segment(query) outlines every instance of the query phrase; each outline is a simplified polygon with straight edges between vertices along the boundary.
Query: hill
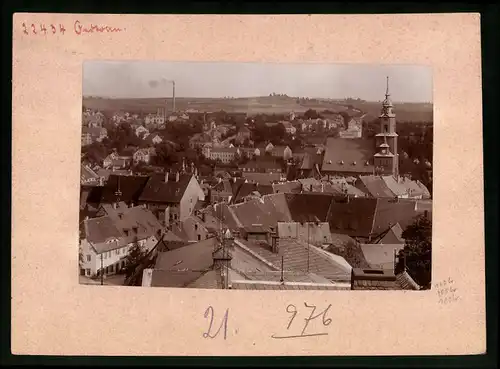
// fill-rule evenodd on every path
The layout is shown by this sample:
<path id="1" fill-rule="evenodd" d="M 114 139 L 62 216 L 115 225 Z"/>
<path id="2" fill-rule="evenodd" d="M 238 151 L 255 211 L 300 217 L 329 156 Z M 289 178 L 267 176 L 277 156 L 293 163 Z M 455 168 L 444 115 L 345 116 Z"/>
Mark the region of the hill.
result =
<path id="1" fill-rule="evenodd" d="M 279 114 L 291 112 L 302 113 L 310 109 L 319 110 L 329 110 L 337 112 L 345 111 L 351 107 L 374 117 L 379 115 L 381 102 L 350 101 L 334 100 L 299 100 L 295 98 L 284 96 L 265 96 L 261 97 L 229 98 L 176 98 L 176 110 L 183 110 L 192 109 L 210 112 L 223 110 L 227 112 L 243 112 L 249 115 L 262 114 Z M 104 112 L 127 111 L 141 113 L 154 113 L 160 108 L 166 107 L 171 110 L 172 104 L 172 98 L 166 98 L 116 99 L 93 97 L 83 97 L 83 107 L 100 110 Z M 398 121 L 432 121 L 432 104 L 416 103 L 395 103 L 394 103 Z"/>

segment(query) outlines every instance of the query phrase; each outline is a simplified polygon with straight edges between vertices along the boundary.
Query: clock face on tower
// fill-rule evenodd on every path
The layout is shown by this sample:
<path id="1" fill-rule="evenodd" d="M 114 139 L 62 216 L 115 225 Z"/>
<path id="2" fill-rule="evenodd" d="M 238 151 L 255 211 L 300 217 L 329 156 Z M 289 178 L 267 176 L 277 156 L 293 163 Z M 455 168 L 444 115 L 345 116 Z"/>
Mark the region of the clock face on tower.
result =
<path id="1" fill-rule="evenodd" d="M 387 150 L 386 149 L 382 149 L 382 154 L 386 154 L 387 152 Z"/>

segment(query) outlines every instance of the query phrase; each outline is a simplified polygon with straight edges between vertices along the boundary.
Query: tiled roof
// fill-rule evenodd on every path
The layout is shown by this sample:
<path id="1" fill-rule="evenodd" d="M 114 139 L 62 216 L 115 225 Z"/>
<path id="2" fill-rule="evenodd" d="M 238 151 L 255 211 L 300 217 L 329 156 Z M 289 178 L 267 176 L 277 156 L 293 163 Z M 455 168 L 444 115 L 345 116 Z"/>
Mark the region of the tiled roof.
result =
<path id="1" fill-rule="evenodd" d="M 374 146 L 372 140 L 360 139 L 346 139 L 329 137 L 327 140 L 327 145 L 323 161 L 321 170 L 327 172 L 342 172 L 365 173 L 372 173 L 374 168 L 373 163 Z M 367 161 L 370 165 L 365 165 Z"/>
<path id="2" fill-rule="evenodd" d="M 266 185 L 270 185 L 275 182 L 278 182 L 281 178 L 281 173 L 260 173 L 246 172 L 242 172 L 242 177 L 250 182 L 259 183 L 257 184 Z M 272 187 L 271 190 L 272 191 Z"/>
<path id="3" fill-rule="evenodd" d="M 247 196 L 252 194 L 255 191 L 259 192 L 260 195 L 272 194 L 273 192 L 271 184 L 251 183 L 242 183 L 234 197 L 232 203 L 236 203 L 240 201 Z M 262 174 L 260 173 L 252 173 L 255 174 Z M 268 176 L 267 174 L 263 176 Z"/>
<path id="4" fill-rule="evenodd" d="M 401 288 L 395 277 L 393 270 L 385 269 L 362 269 L 354 268 L 353 271 L 353 276 L 352 281 L 353 289 L 358 290 L 400 290 Z"/>
<path id="5" fill-rule="evenodd" d="M 368 176 L 360 176 L 359 179 L 364 186 L 367 188 L 368 194 L 374 197 L 379 198 L 394 198 L 396 195 L 390 190 L 385 181 L 379 176 L 375 176 L 372 175 Z"/>
<path id="6" fill-rule="evenodd" d="M 213 263 L 212 256 L 216 243 L 218 242 L 216 238 L 211 238 L 173 250 L 159 253 L 156 261 L 155 270 L 172 271 L 206 271 L 210 269 Z"/>
<path id="7" fill-rule="evenodd" d="M 333 196 L 329 194 L 319 193 L 303 193 L 301 194 L 287 194 L 285 195 L 292 219 L 297 222 L 319 221 L 322 222 L 327 221 L 329 208 L 333 198 Z"/>
<path id="8" fill-rule="evenodd" d="M 251 160 L 244 164 L 240 164 L 239 167 L 240 169 L 244 168 L 253 169 L 260 169 L 264 170 L 269 169 L 282 169 L 282 165 L 274 160 L 259 159 L 257 160 Z"/>
<path id="9" fill-rule="evenodd" d="M 214 190 L 218 192 L 222 192 L 230 194 L 232 194 L 232 188 L 230 180 L 226 179 L 224 179 L 222 180 L 212 187 L 212 190 Z"/>
<path id="10" fill-rule="evenodd" d="M 85 165 L 81 165 L 81 180 L 84 182 L 93 180 L 97 180 L 99 177 L 91 168 Z"/>
<path id="11" fill-rule="evenodd" d="M 186 286 L 189 288 L 212 289 L 222 289 L 222 282 L 220 274 L 217 270 L 210 270 L 201 275 L 201 276 Z"/>
<path id="12" fill-rule="evenodd" d="M 424 199 L 428 199 L 430 198 L 430 194 L 428 190 L 420 181 L 416 180 L 412 180 L 405 178 L 404 177 L 400 183 L 401 187 L 402 186 L 407 190 L 407 194 L 408 192 L 411 198 L 413 196 L 418 196 L 422 195 Z"/>
<path id="13" fill-rule="evenodd" d="M 361 248 L 365 258 L 371 268 L 378 269 L 394 269 L 394 258 L 395 256 L 394 251 L 398 252 L 405 246 L 400 244 L 360 244 Z"/>
<path id="14" fill-rule="evenodd" d="M 351 286 L 345 283 L 341 284 L 340 283 L 332 284 L 331 282 L 327 284 L 325 283 L 313 283 L 287 282 L 283 283 L 273 282 L 239 281 L 233 281 L 230 287 L 231 289 L 240 290 L 292 290 L 296 291 L 303 290 L 349 290 Z"/>
<path id="15" fill-rule="evenodd" d="M 367 237 L 371 234 L 377 205 L 377 199 L 373 198 L 351 198 L 347 201 L 346 197 L 337 197 L 336 196 L 329 209 L 328 220 L 332 232 L 342 234 L 346 234 L 352 237 Z"/>
<path id="16" fill-rule="evenodd" d="M 415 201 L 397 201 L 389 199 L 378 199 L 375 216 L 375 220 L 373 224 L 373 233 L 378 234 L 385 231 L 398 222 L 403 230 L 404 229 L 413 222 L 414 218 L 421 213 L 415 210 Z"/>
<path id="17" fill-rule="evenodd" d="M 206 210 L 211 214 L 211 215 L 221 220 L 223 224 L 232 230 L 238 229 L 242 226 L 239 220 L 236 216 L 231 208 L 225 203 L 219 203 Z"/>
<path id="18" fill-rule="evenodd" d="M 396 181 L 396 179 L 391 175 L 387 176 L 383 176 L 381 177 L 383 181 L 384 181 L 386 185 L 391 191 L 396 196 L 403 196 L 407 194 L 407 191 L 405 187 Z"/>
<path id="19" fill-rule="evenodd" d="M 329 279 L 336 280 L 350 280 L 350 271 L 343 265 L 339 264 L 315 247 L 311 246 L 307 247 L 304 243 L 294 240 L 279 240 L 279 253 L 272 253 L 270 245 L 253 242 L 244 242 L 245 245 L 254 252 L 258 254 L 278 268 L 281 264 L 282 256 L 284 257 L 284 270 L 288 271 L 303 272 L 307 272 L 307 264 L 309 258 L 309 272 L 314 273 Z"/>
<path id="20" fill-rule="evenodd" d="M 116 201 L 116 197 L 115 193 L 118 189 L 118 185 L 121 192 L 120 199 L 121 201 L 138 203 L 137 202 L 150 177 L 140 176 L 120 176 L 112 174 L 110 175 L 106 184 L 103 188 L 102 198 L 102 202 L 111 203 Z"/>
<path id="21" fill-rule="evenodd" d="M 118 248 L 125 246 L 137 240 L 145 239 L 158 234 L 162 227 L 153 213 L 141 206 L 119 210 L 110 213 L 106 216 L 95 218 L 85 220 L 85 237 L 94 247 L 98 253 L 106 252 Z"/>
<path id="22" fill-rule="evenodd" d="M 111 175 L 114 175 L 127 176 L 131 175 L 131 171 L 129 170 L 120 170 L 102 169 L 102 168 L 97 171 L 97 173 L 98 175 L 106 180 L 108 180 Z"/>
<path id="23" fill-rule="evenodd" d="M 399 224 L 398 222 L 391 227 L 385 235 L 381 238 L 379 242 L 376 243 L 380 244 L 404 244 L 404 240 L 402 237 L 403 230 Z"/>
<path id="24" fill-rule="evenodd" d="M 152 176 L 147 183 L 139 199 L 141 201 L 147 201 L 167 203 L 175 203 L 180 202 L 193 175 L 187 174 L 183 174 L 179 175 L 179 180 L 177 183 L 175 175 L 171 174 L 167 183 L 165 181 L 165 177 L 156 175 Z"/>
<path id="25" fill-rule="evenodd" d="M 407 272 L 408 271 L 403 271 L 396 276 L 396 279 L 398 283 L 403 290 L 420 290 L 421 288 L 412 278 Z"/>
<path id="26" fill-rule="evenodd" d="M 314 153 L 310 153 L 306 152 L 302 161 L 300 168 L 302 170 L 311 170 L 317 164 L 321 166 L 321 160 L 322 156 L 318 154 Z"/>
<path id="27" fill-rule="evenodd" d="M 219 153 L 236 153 L 237 149 L 238 148 L 232 147 L 215 147 L 217 148 L 213 148 L 209 151 L 212 153 L 212 152 Z"/>
<path id="28" fill-rule="evenodd" d="M 279 221 L 283 222 L 292 221 L 292 217 L 289 209 L 285 194 L 278 194 L 266 195 L 261 198 L 263 202 L 263 209 L 269 213 L 277 222 Z"/>
<path id="29" fill-rule="evenodd" d="M 153 269 L 151 277 L 151 287 L 163 287 L 180 288 L 187 287 L 198 279 L 206 273 L 206 271 L 186 271 L 164 270 Z"/>
<path id="30" fill-rule="evenodd" d="M 272 186 L 274 194 L 275 193 L 299 193 L 302 189 L 302 185 L 300 182 L 296 181 L 288 181 L 286 182 L 273 184 Z"/>
<path id="31" fill-rule="evenodd" d="M 273 218 L 269 213 L 265 211 L 263 203 L 259 200 L 251 200 L 246 202 L 238 204 L 232 205 L 231 208 L 233 212 L 243 227 L 249 227 L 255 224 L 260 224 L 269 227 L 275 227 L 277 222 Z"/>

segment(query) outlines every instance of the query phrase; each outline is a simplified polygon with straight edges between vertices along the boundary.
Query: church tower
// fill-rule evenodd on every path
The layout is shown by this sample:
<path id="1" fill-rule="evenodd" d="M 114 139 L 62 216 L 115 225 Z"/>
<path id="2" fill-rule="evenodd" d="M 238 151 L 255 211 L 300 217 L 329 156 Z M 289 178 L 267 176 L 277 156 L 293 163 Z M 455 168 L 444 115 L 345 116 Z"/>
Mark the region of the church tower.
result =
<path id="1" fill-rule="evenodd" d="M 383 102 L 380 117 L 380 132 L 375 137 L 376 153 L 374 157 L 375 174 L 393 175 L 397 179 L 399 175 L 399 157 L 397 144 L 398 136 L 396 132 L 396 120 L 389 92 L 389 77 L 387 77 L 387 82 L 385 98 Z"/>

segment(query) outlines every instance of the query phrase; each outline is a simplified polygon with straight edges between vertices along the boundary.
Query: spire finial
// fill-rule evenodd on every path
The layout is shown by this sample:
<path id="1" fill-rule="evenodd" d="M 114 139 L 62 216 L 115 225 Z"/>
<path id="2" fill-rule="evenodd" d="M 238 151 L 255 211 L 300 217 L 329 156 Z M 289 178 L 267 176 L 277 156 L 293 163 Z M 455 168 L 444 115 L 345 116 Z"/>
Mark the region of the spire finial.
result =
<path id="1" fill-rule="evenodd" d="M 387 98 L 390 94 L 389 93 L 389 76 L 387 76 L 386 79 L 386 96 Z"/>

